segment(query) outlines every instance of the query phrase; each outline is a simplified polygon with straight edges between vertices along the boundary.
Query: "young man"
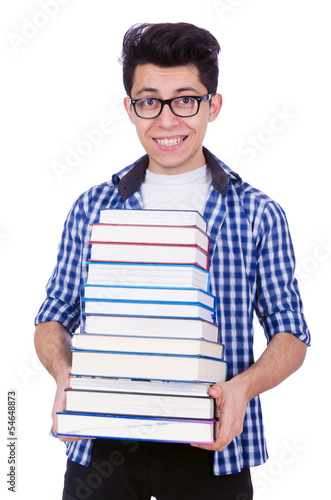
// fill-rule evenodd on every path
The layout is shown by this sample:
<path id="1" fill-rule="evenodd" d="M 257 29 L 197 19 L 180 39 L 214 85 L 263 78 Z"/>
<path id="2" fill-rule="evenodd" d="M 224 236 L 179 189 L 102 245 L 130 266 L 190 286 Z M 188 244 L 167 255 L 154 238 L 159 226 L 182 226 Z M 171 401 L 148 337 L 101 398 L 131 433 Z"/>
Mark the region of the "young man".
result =
<path id="1" fill-rule="evenodd" d="M 75 202 L 66 221 L 56 268 L 47 285 L 47 296 L 36 318 L 35 343 L 39 358 L 58 383 L 53 410 L 53 432 L 57 430 L 56 412 L 65 408 L 65 389 L 71 365 L 70 347 L 72 334 L 80 324 L 80 301 L 81 285 L 86 281 L 88 250 L 88 224 L 97 220 L 100 209 L 198 209 L 206 219 L 210 236 L 210 259 L 211 291 L 217 298 L 217 321 L 220 332 L 220 342 L 225 345 L 229 381 L 215 384 L 209 391 L 220 409 L 219 434 L 214 444 L 209 446 L 111 440 L 84 440 L 66 439 L 68 460 L 63 499 L 125 499 L 149 499 L 152 494 L 158 499 L 252 499 L 252 489 L 249 468 L 263 463 L 267 458 L 259 399 L 258 395 L 278 384 L 301 366 L 310 338 L 294 273 L 294 256 L 285 216 L 281 208 L 264 194 L 248 185 L 203 146 L 208 124 L 216 119 L 221 109 L 222 97 L 217 92 L 219 46 L 217 40 L 207 31 L 185 23 L 134 26 L 124 37 L 122 58 L 124 83 L 127 94 L 124 103 L 128 115 L 147 154 L 141 159 L 113 176 L 112 180 L 87 191 Z M 256 363 L 253 358 L 253 318 L 254 310 L 262 324 L 268 341 L 267 349 Z"/>

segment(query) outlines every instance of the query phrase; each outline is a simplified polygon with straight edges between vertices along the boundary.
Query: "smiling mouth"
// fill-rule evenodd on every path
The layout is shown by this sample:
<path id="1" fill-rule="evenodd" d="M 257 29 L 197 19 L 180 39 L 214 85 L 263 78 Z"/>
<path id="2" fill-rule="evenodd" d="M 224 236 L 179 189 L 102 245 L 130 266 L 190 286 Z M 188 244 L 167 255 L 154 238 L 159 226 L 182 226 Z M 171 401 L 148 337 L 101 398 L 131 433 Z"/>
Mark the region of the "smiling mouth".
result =
<path id="1" fill-rule="evenodd" d="M 178 137 L 169 139 L 165 138 L 154 138 L 153 140 L 162 146 L 169 147 L 177 145 L 181 143 L 187 139 L 187 136 L 183 136 L 185 137 Z"/>

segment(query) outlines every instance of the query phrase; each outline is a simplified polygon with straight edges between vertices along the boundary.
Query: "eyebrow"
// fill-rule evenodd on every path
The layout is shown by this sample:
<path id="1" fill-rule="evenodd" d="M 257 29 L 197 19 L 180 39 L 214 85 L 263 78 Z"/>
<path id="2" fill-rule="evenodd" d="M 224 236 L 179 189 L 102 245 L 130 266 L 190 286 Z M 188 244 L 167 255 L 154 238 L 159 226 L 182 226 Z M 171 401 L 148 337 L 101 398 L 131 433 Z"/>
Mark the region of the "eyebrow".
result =
<path id="1" fill-rule="evenodd" d="M 154 88 L 148 87 L 142 87 L 137 93 L 137 95 L 140 95 L 145 92 L 156 93 L 158 92 L 158 90 Z"/>
<path id="2" fill-rule="evenodd" d="M 137 92 L 137 96 L 138 96 L 146 92 L 152 93 L 155 94 L 159 92 L 159 90 L 155 88 L 149 87 L 143 87 L 138 91 Z M 174 91 L 175 94 L 189 91 L 198 94 L 200 94 L 197 90 L 191 87 L 181 87 L 177 89 Z"/>
<path id="3" fill-rule="evenodd" d="M 175 91 L 179 93 L 188 91 L 193 92 L 199 94 L 200 94 L 200 92 L 194 88 L 192 87 L 184 87 L 180 88 L 176 89 L 177 90 Z"/>

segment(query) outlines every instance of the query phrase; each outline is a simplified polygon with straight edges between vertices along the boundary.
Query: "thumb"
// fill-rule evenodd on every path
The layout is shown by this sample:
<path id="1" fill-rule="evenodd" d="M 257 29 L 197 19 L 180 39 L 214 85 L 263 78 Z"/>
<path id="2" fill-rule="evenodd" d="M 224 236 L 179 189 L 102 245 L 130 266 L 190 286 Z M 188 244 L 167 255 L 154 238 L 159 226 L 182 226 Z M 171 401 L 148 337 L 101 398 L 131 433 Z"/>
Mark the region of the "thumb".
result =
<path id="1" fill-rule="evenodd" d="M 218 386 L 214 385 L 208 390 L 208 394 L 216 399 L 217 398 L 221 396 L 221 390 Z"/>

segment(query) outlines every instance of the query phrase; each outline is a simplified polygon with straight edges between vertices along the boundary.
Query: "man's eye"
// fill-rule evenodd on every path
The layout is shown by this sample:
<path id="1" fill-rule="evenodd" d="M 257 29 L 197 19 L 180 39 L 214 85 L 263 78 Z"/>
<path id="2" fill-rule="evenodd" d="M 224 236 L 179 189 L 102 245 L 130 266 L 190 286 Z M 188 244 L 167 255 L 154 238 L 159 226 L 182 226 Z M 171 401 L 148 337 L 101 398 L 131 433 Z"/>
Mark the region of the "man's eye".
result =
<path id="1" fill-rule="evenodd" d="M 143 105 L 147 107 L 151 107 L 157 105 L 158 103 L 159 102 L 154 99 L 150 98 L 149 98 L 142 101 Z"/>
<path id="2" fill-rule="evenodd" d="M 179 99 L 178 103 L 182 105 L 194 105 L 194 101 L 196 101 L 192 98 L 188 97 L 184 97 L 180 99 Z"/>

